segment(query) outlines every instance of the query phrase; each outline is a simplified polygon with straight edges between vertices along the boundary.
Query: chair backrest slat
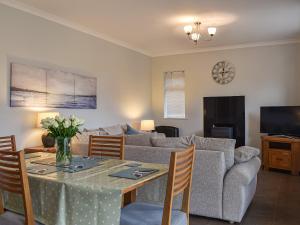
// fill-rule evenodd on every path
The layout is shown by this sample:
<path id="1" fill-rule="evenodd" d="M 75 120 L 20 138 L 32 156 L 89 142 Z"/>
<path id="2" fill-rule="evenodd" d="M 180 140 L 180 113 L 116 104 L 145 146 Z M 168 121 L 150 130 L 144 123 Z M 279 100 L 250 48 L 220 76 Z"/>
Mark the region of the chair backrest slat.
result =
<path id="1" fill-rule="evenodd" d="M 124 136 L 95 136 L 91 135 L 89 139 L 89 150 L 88 155 L 91 156 L 102 156 L 116 158 L 123 160 L 124 158 Z"/>
<path id="2" fill-rule="evenodd" d="M 0 141 L 6 145 L 10 145 L 11 146 L 10 150 L 6 150 L 6 147 L 2 148 L 0 143 L 0 189 L 9 192 L 17 193 L 22 195 L 24 207 L 25 215 L 25 225 L 34 225 L 34 218 L 33 214 L 31 197 L 30 192 L 28 178 L 26 170 L 26 166 L 24 154 L 24 151 L 16 151 L 15 138 L 14 136 L 9 136 L 7 137 L 0 137 Z M 0 192 L 0 214 L 4 212 L 4 210 L 2 194 Z"/>
<path id="3" fill-rule="evenodd" d="M 15 137 L 13 135 L 11 136 L 0 137 L 0 151 L 16 151 L 15 141 Z"/>
<path id="4" fill-rule="evenodd" d="M 189 207 L 190 197 L 192 178 L 192 174 L 195 155 L 195 147 L 196 146 L 192 145 L 185 150 L 178 152 L 172 152 L 170 158 L 169 171 L 166 195 L 164 205 L 163 216 L 162 221 L 162 225 L 171 225 L 171 218 L 173 201 L 174 197 L 179 194 L 183 193 L 182 206 L 181 210 L 186 213 L 188 223 L 189 225 Z"/>

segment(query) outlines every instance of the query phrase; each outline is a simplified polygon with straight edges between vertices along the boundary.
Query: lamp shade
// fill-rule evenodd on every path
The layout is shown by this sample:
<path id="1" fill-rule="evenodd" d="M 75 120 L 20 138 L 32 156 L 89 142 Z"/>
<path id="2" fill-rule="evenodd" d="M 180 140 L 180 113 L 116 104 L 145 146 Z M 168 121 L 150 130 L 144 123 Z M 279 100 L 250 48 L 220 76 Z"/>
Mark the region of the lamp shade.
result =
<path id="1" fill-rule="evenodd" d="M 154 126 L 154 120 L 142 120 L 141 123 L 141 130 L 146 131 L 151 131 L 155 129 Z"/>
<path id="2" fill-rule="evenodd" d="M 39 129 L 40 128 L 42 127 L 41 122 L 44 119 L 49 117 L 50 118 L 56 118 L 54 117 L 59 116 L 59 113 L 57 112 L 38 112 L 37 117 L 37 123 L 36 125 Z"/>

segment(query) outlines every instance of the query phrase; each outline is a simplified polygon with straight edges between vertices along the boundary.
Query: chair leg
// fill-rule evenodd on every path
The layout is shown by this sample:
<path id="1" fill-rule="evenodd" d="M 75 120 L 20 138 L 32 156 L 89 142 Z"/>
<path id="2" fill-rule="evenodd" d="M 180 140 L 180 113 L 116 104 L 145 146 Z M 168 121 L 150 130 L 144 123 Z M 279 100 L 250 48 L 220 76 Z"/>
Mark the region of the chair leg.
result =
<path id="1" fill-rule="evenodd" d="M 0 193 L 0 215 L 4 213 L 4 209 L 3 200 L 2 193 Z"/>

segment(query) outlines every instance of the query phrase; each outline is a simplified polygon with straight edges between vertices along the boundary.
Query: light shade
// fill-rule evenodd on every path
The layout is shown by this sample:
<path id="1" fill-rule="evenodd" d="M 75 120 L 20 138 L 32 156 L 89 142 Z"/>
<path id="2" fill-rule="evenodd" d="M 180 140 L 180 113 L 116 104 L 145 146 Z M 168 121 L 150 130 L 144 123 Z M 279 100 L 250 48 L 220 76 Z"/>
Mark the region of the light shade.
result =
<path id="1" fill-rule="evenodd" d="M 142 120 L 141 123 L 141 130 L 146 131 L 151 131 L 155 129 L 154 124 L 154 120 Z"/>
<path id="2" fill-rule="evenodd" d="M 198 41 L 200 38 L 200 33 L 192 33 L 191 35 L 191 39 L 194 41 Z"/>
<path id="3" fill-rule="evenodd" d="M 42 126 L 40 123 L 41 123 L 41 119 L 42 120 L 49 117 L 50 118 L 56 118 L 54 117 L 59 116 L 59 112 L 38 112 L 37 115 L 37 122 L 36 126 L 39 128 L 43 127 Z"/>
<path id="4" fill-rule="evenodd" d="M 191 25 L 186 25 L 188 26 L 184 26 L 184 29 L 185 33 L 190 34 L 192 32 L 193 28 Z"/>
<path id="5" fill-rule="evenodd" d="M 209 27 L 208 30 L 209 35 L 214 36 L 216 33 L 216 27 Z"/>

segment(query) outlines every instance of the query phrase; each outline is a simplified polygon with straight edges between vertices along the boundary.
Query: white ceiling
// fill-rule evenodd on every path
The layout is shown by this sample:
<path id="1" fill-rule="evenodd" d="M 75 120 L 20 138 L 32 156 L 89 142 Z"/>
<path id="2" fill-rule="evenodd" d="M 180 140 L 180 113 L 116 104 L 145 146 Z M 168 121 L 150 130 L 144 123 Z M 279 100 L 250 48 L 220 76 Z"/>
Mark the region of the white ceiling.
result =
<path id="1" fill-rule="evenodd" d="M 300 40 L 300 0 L 0 0 L 1 2 L 63 24 L 83 31 L 113 42 L 139 51 L 151 56 L 164 55 L 200 51 L 215 49 L 267 44 L 277 42 L 296 40 Z M 217 33 L 214 39 L 209 42 L 203 41 L 196 47 L 192 42 L 188 41 L 183 31 L 183 26 L 189 23 L 198 18 L 206 26 L 217 26 Z"/>

